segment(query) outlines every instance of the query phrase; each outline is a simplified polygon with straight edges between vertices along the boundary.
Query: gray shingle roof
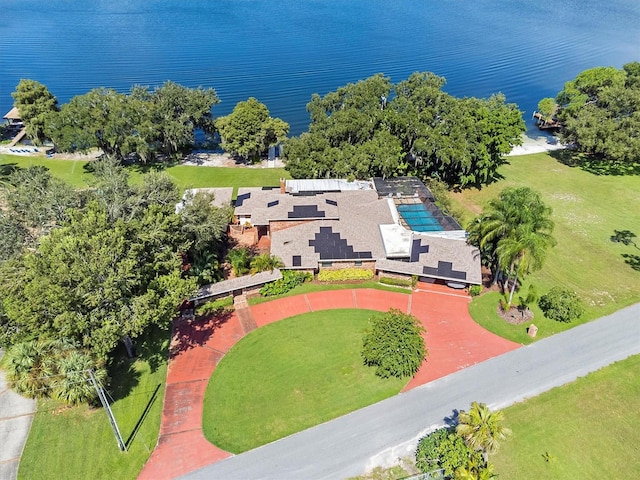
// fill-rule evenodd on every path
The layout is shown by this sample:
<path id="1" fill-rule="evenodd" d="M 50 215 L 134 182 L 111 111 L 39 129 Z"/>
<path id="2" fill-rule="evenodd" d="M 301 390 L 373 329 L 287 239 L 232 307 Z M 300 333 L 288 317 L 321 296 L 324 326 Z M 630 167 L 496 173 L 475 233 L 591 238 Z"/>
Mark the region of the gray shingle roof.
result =
<path id="1" fill-rule="evenodd" d="M 211 297 L 215 297 L 230 293 L 236 290 L 240 290 L 244 288 L 249 288 L 267 283 L 273 281 L 278 280 L 282 278 L 282 273 L 278 268 L 272 271 L 268 271 L 257 273 L 253 275 L 247 275 L 207 285 L 200 287 L 194 297 L 190 299 L 192 301 L 205 299 Z"/>

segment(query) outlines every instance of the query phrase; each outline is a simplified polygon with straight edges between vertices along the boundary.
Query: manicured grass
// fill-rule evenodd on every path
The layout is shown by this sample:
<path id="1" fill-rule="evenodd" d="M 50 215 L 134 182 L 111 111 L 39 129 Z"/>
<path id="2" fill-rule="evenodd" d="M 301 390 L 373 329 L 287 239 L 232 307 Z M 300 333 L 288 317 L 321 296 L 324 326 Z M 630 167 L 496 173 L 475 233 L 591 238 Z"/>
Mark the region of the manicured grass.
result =
<path id="1" fill-rule="evenodd" d="M 102 408 L 91 409 L 85 406 L 71 408 L 52 400 L 38 402 L 38 407 L 20 464 L 19 479 L 95 479 L 106 478 L 135 479 L 157 444 L 165 386 L 168 342 L 169 334 L 165 331 L 158 331 L 153 337 L 137 346 L 139 358 L 135 361 L 127 360 L 121 351 L 119 363 L 111 368 L 112 386 L 107 389 L 116 400 L 111 407 L 124 440 L 128 445 L 128 451 L 120 453 L 105 412 Z"/>
<path id="2" fill-rule="evenodd" d="M 31 166 L 43 166 L 47 168 L 55 178 L 59 178 L 69 184 L 76 187 L 86 187 L 92 176 L 84 167 L 89 162 L 82 160 L 63 160 L 47 158 L 43 156 L 21 156 L 0 154 L 0 174 L 5 175 L 12 168 L 27 168 Z"/>
<path id="3" fill-rule="evenodd" d="M 307 282 L 298 286 L 285 294 L 265 297 L 259 296 L 250 297 L 248 300 L 249 305 L 255 305 L 280 298 L 291 296 L 329 290 L 339 290 L 350 289 L 369 288 L 398 293 L 411 294 L 412 290 L 407 288 L 397 287 L 381 284 L 375 280 L 367 281 L 347 283 L 335 283 Z"/>
<path id="4" fill-rule="evenodd" d="M 514 431 L 512 437 L 503 443 L 498 453 L 490 459 L 496 464 L 496 472 L 504 479 L 533 480 L 543 479 L 576 480 L 601 478 L 620 479 L 640 478 L 640 457 L 637 450 L 640 413 L 638 402 L 640 395 L 640 354 L 577 380 L 573 383 L 550 391 L 504 410 L 506 425 Z M 543 456 L 548 453 L 551 459 L 548 463 Z"/>
<path id="5" fill-rule="evenodd" d="M 231 167 L 205 167 L 178 165 L 169 167 L 153 166 L 145 169 L 135 166 L 129 168 L 132 182 L 137 183 L 141 182 L 143 177 L 143 171 L 158 169 L 167 173 L 174 181 L 181 191 L 187 188 L 216 187 L 234 187 L 237 192 L 238 187 L 278 186 L 280 177 L 290 178 L 289 174 L 283 168 Z M 88 187 L 93 175 L 87 172 L 85 167 L 89 162 L 81 160 L 67 160 L 42 157 L 28 157 L 8 155 L 0 155 L 0 168 L 4 171 L 11 167 L 24 168 L 34 165 L 43 166 L 49 169 L 52 175 L 59 178 L 76 187 Z"/>
<path id="6" fill-rule="evenodd" d="M 496 197 L 502 189 L 508 186 L 528 186 L 540 193 L 544 201 L 553 208 L 553 219 L 556 225 L 554 235 L 558 243 L 549 253 L 543 269 L 528 276 L 521 291 L 526 292 L 532 282 L 541 296 L 556 284 L 576 291 L 585 302 L 586 312 L 583 318 L 568 325 L 542 320 L 539 309 L 533 321 L 538 325 L 540 338 L 610 313 L 640 300 L 640 272 L 624 262 L 623 254 L 639 255 L 640 251 L 610 240 L 615 230 L 629 230 L 640 235 L 640 176 L 599 176 L 576 167 L 567 166 L 546 153 L 509 158 L 511 163 L 499 169 L 504 179 L 480 190 L 472 189 L 454 195 L 454 200 L 465 210 L 467 222 L 477 215 L 490 199 Z M 523 327 L 497 326 L 500 320 L 493 312 L 498 298 L 482 296 L 473 300 L 471 311 L 476 321 L 493 331 L 515 341 L 521 341 Z"/>
<path id="7" fill-rule="evenodd" d="M 240 453 L 337 417 L 397 394 L 406 383 L 406 379 L 381 379 L 375 376 L 374 369 L 363 366 L 360 354 L 362 338 L 370 317 L 381 313 L 372 311 L 345 309 L 310 313 L 279 321 L 256 330 L 236 344 L 225 356 L 216 368 L 207 388 L 204 402 L 203 429 L 206 438 L 220 448 L 235 453 Z"/>

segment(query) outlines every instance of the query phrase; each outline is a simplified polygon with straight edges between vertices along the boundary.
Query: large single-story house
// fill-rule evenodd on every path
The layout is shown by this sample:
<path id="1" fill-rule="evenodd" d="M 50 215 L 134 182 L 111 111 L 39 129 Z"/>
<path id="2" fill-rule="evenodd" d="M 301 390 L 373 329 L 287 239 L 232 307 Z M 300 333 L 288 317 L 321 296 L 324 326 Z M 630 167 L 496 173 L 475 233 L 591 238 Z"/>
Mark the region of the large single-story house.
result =
<path id="1" fill-rule="evenodd" d="M 353 267 L 370 269 L 382 276 L 418 276 L 422 281 L 446 283 L 458 288 L 481 283 L 480 253 L 477 248 L 466 243 L 466 234 L 454 219 L 443 214 L 436 206 L 430 191 L 414 176 L 386 180 L 377 177 L 367 182 L 349 182 L 345 180 L 281 180 L 280 188 L 239 188 L 234 211 L 236 224 L 256 228 L 258 241 L 265 237 L 269 238 L 270 252 L 282 260 L 284 268 L 316 272 L 321 269 Z"/>

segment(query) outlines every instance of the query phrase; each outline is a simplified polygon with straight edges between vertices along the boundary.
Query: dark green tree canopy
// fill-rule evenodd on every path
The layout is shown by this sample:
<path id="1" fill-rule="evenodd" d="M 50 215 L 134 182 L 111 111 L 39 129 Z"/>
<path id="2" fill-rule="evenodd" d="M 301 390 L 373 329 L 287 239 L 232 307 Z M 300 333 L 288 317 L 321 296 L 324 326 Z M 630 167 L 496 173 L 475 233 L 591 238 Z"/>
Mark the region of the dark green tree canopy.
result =
<path id="1" fill-rule="evenodd" d="M 16 108 L 18 108 L 22 120 L 26 128 L 27 136 L 35 143 L 39 145 L 45 140 L 45 130 L 47 117 L 52 113 L 58 110 L 57 99 L 49 91 L 46 86 L 34 80 L 22 79 L 16 87 L 16 91 L 12 93 Z"/>
<path id="2" fill-rule="evenodd" d="M 565 83 L 564 89 L 555 97 L 559 107 L 557 115 L 564 127 L 561 133 L 562 141 L 576 145 L 579 151 L 608 159 L 614 162 L 636 162 L 640 157 L 640 85 L 640 62 L 625 64 L 621 70 L 613 67 L 597 67 L 583 71 L 574 79 Z"/>
<path id="3" fill-rule="evenodd" d="M 431 73 L 414 73 L 406 80 L 394 85 L 381 74 L 341 88 L 322 97 L 314 95 L 307 107 L 311 117 L 309 131 L 288 141 L 285 149 L 287 168 L 295 178 L 349 177 L 366 178 L 373 176 L 415 175 L 422 178 L 437 177 L 451 185 L 463 187 L 484 184 L 491 180 L 512 146 L 520 143 L 525 127 L 521 112 L 512 104 L 506 104 L 504 95 L 495 95 L 488 99 L 454 98 L 441 90 L 446 80 Z"/>
<path id="4" fill-rule="evenodd" d="M 133 154 L 144 163 L 158 156 L 173 158 L 194 144 L 196 128 L 209 133 L 214 131 L 212 108 L 220 101 L 213 88 L 187 88 L 170 81 L 150 91 L 149 87 L 134 86 L 128 95 L 108 88 L 96 88 L 85 94 L 74 97 L 58 111 L 47 103 L 48 109 L 42 106 L 47 95 L 41 92 L 45 87 L 37 88 L 23 80 L 14 94 L 15 99 L 26 97 L 25 102 L 35 96 L 40 99 L 38 104 L 40 136 L 50 138 L 61 152 L 86 151 L 92 148 L 99 148 L 106 154 L 121 159 Z M 26 108 L 27 116 L 34 109 Z M 29 93 L 28 98 L 24 91 Z"/>
<path id="5" fill-rule="evenodd" d="M 258 160 L 270 147 L 284 141 L 289 130 L 289 125 L 281 119 L 271 117 L 267 106 L 261 103 L 256 99 L 252 97 L 245 101 L 239 102 L 235 107 L 232 113 L 226 116 L 218 118 L 215 123 L 222 140 L 222 147 L 229 152 L 254 161 Z"/>

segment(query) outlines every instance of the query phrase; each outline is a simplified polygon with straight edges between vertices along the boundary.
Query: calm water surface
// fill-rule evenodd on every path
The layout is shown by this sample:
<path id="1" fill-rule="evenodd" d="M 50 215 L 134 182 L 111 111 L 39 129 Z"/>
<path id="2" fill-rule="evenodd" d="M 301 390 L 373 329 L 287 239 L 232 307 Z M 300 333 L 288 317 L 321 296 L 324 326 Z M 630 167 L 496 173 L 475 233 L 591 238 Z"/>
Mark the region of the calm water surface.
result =
<path id="1" fill-rule="evenodd" d="M 584 69 L 602 65 L 621 67 L 624 63 L 640 59 L 640 0 L 555 0 L 440 0 L 436 1 L 384 0 L 225 0 L 94 0 L 89 2 L 56 0 L 0 0 L 0 109 L 3 114 L 12 107 L 11 93 L 21 78 L 32 78 L 46 85 L 61 103 L 101 85 L 125 92 L 134 84 L 155 86 L 169 80 L 191 87 L 203 86 L 215 88 L 223 103 L 213 108 L 215 117 L 229 113 L 237 102 L 253 96 L 268 105 L 272 115 L 290 122 L 292 135 L 307 130 L 309 118 L 305 108 L 313 93 L 322 94 L 382 71 L 396 83 L 415 71 L 431 71 L 447 78 L 446 91 L 458 96 L 487 96 L 500 90 L 529 117 L 541 98 L 555 95 L 565 82 Z"/>

